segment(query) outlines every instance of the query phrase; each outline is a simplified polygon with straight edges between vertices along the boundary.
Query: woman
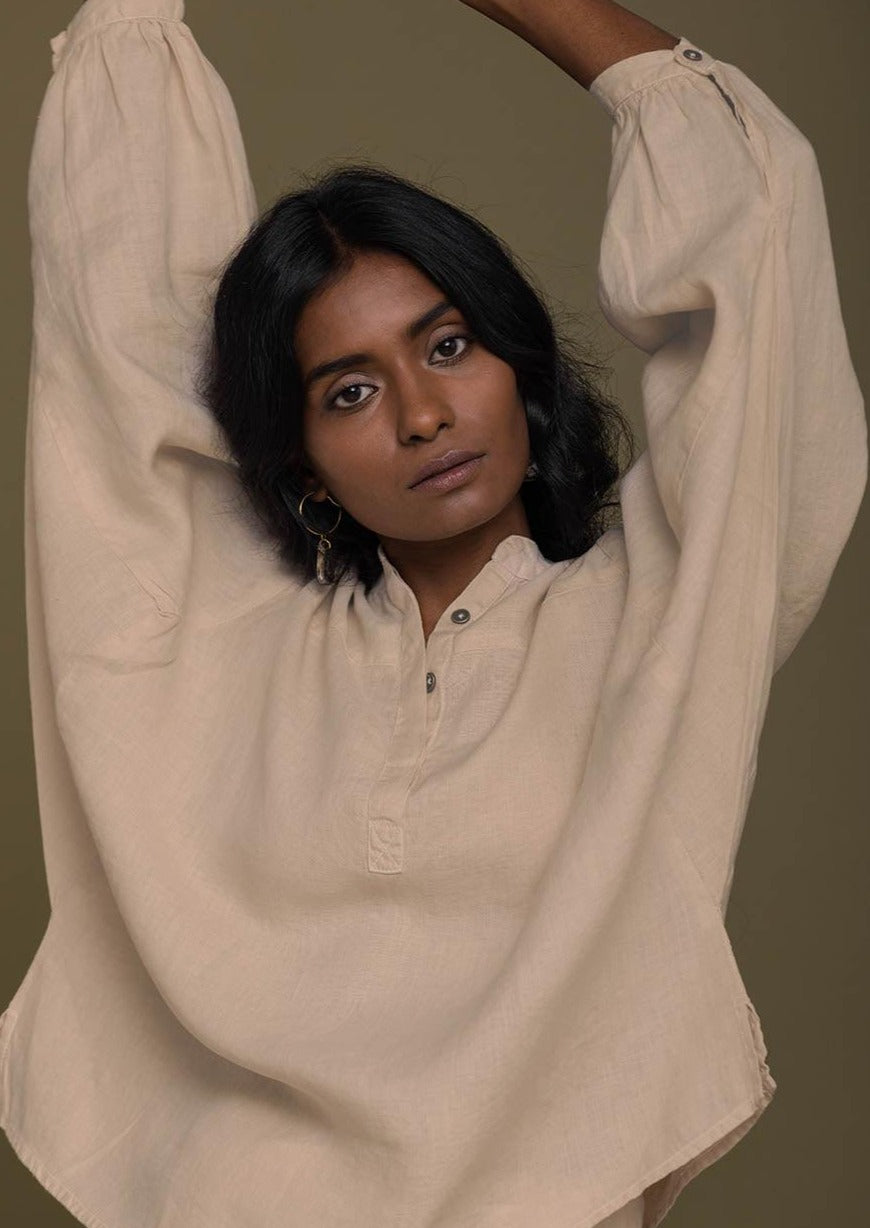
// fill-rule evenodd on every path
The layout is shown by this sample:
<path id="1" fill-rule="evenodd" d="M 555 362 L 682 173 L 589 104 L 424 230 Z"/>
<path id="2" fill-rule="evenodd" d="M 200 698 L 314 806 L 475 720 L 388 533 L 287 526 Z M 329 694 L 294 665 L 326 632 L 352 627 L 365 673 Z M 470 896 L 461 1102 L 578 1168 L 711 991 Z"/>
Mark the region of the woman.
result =
<path id="1" fill-rule="evenodd" d="M 474 219 L 377 167 L 343 167 L 258 216 L 234 107 L 183 20 L 183 0 L 88 0 L 52 45 L 54 71 L 38 121 L 29 185 L 35 306 L 27 466 L 27 614 L 39 793 L 52 916 L 30 969 L 0 1020 L 1 1123 L 22 1162 L 82 1223 L 109 1228 L 345 1228 L 656 1228 L 688 1181 L 736 1144 L 764 1111 L 777 1085 L 723 922 L 771 681 L 818 609 L 866 488 L 866 423 L 842 324 L 819 170 L 810 143 L 740 69 L 604 0 L 473 5 L 532 43 L 588 90 L 613 121 L 612 161 L 599 266 L 599 303 L 611 324 L 647 354 L 642 393 L 648 448 L 619 476 L 620 417 L 554 333 L 547 311 L 500 244 Z M 424 473 L 466 456 L 470 461 L 422 484 Z M 603 527 L 614 484 L 622 521 Z"/>

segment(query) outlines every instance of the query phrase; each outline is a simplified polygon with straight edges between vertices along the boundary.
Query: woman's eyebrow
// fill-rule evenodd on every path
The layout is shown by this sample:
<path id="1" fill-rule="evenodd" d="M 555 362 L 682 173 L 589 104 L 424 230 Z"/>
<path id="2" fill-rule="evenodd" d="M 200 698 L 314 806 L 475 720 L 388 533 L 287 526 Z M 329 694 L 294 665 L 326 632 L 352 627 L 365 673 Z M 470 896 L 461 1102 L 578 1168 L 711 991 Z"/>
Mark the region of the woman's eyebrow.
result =
<path id="1" fill-rule="evenodd" d="M 304 379 L 302 388 L 306 391 L 317 380 L 341 370 L 374 360 L 372 355 L 362 352 L 347 355 L 327 361 L 315 367 Z M 405 332 L 409 340 L 413 340 L 425 327 L 455 305 L 447 300 L 441 300 L 406 327 Z"/>

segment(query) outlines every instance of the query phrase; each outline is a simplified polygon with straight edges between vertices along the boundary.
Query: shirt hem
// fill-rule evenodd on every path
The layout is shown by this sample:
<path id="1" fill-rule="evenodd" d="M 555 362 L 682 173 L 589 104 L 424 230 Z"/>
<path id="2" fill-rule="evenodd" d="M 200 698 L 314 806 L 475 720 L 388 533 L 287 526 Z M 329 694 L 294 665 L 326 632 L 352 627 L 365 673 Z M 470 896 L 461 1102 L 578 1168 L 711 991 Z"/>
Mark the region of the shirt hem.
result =
<path id="1" fill-rule="evenodd" d="M 3 1130 L 14 1152 L 22 1163 L 45 1189 L 87 1228 L 112 1228 L 108 1223 L 86 1209 L 69 1189 L 61 1183 L 43 1163 L 29 1145 L 13 1130 L 7 1124 Z"/>
<path id="2" fill-rule="evenodd" d="M 591 1217 L 578 1222 L 574 1228 L 592 1228 L 658 1183 L 663 1182 L 659 1196 L 652 1200 L 645 1200 L 643 1228 L 656 1228 L 665 1218 L 681 1193 L 692 1179 L 725 1154 L 746 1134 L 770 1102 L 777 1086 L 772 1079 L 763 1080 L 761 1093 L 744 1102 L 682 1147 L 616 1198 L 598 1208 Z M 13 1129 L 6 1125 L 2 1128 L 18 1158 L 41 1185 L 87 1228 L 118 1228 L 87 1209 L 42 1161 L 30 1145 Z"/>
<path id="3" fill-rule="evenodd" d="M 644 1218 L 642 1228 L 657 1228 L 669 1213 L 683 1191 L 694 1178 L 730 1151 L 750 1130 L 771 1102 L 776 1089 L 775 1081 L 770 1078 L 763 1081 L 761 1091 L 685 1145 L 664 1164 L 658 1166 L 645 1178 L 644 1193 L 656 1186 L 660 1187 L 646 1201 Z"/>

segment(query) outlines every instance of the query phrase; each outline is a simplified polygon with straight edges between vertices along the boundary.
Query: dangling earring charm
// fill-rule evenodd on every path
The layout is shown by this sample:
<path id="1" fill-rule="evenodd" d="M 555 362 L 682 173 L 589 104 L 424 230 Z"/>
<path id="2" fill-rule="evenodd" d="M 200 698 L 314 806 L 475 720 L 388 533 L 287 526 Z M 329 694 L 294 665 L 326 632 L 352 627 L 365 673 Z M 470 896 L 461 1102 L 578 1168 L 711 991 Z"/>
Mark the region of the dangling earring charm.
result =
<path id="1" fill-rule="evenodd" d="M 321 536 L 318 544 L 316 564 L 316 573 L 317 579 L 320 584 L 328 584 L 326 568 L 326 550 L 331 548 L 331 543 L 325 537 Z"/>
<path id="2" fill-rule="evenodd" d="M 332 544 L 330 539 L 319 529 L 313 529 L 305 523 L 302 509 L 305 500 L 315 492 L 310 491 L 299 501 L 299 515 L 304 527 L 310 532 L 319 536 L 319 540 L 317 548 L 316 571 L 317 580 L 321 584 L 328 584 L 330 580 L 327 565 L 327 551 L 331 549 Z M 330 534 L 336 529 L 341 518 L 342 512 L 341 509 L 335 523 L 329 530 Z M 341 507 L 330 495 L 326 496 L 336 506 Z"/>

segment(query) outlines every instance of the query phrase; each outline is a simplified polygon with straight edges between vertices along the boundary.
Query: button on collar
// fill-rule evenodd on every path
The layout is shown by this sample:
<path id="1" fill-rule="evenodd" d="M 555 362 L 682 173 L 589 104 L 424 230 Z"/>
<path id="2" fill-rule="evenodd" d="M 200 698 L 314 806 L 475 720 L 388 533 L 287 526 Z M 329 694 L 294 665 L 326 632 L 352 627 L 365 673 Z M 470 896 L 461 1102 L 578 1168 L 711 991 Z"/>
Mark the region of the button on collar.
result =
<path id="1" fill-rule="evenodd" d="M 479 572 L 453 600 L 469 602 L 469 606 L 451 612 L 454 624 L 463 625 L 482 617 L 489 608 L 520 583 L 538 576 L 556 565 L 543 557 L 534 539 L 514 533 L 502 540 Z M 416 623 L 419 617 L 418 604 L 413 592 L 386 555 L 380 544 L 377 551 L 384 572 L 369 594 L 364 594 L 362 582 L 358 583 L 358 600 L 381 613 L 389 612 L 391 617 L 398 613 Z M 444 623 L 439 619 L 438 631 L 445 630 Z M 446 622 L 448 615 L 446 610 L 442 617 Z"/>

